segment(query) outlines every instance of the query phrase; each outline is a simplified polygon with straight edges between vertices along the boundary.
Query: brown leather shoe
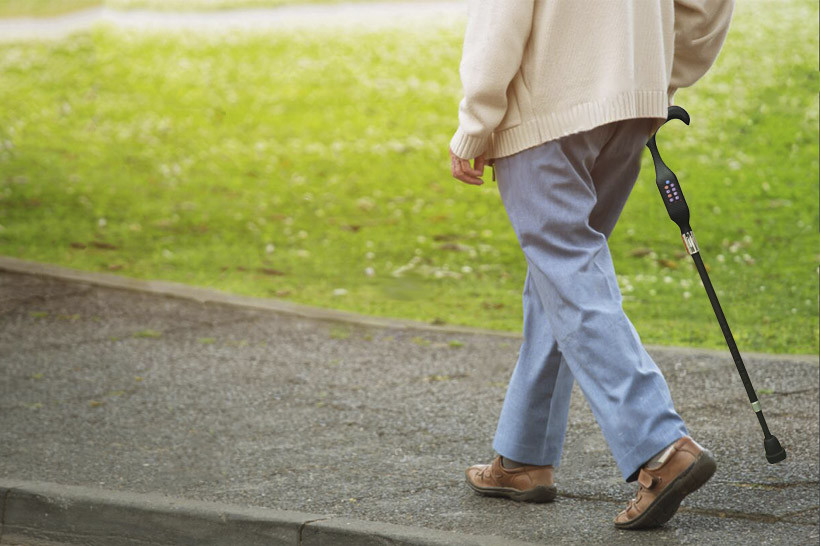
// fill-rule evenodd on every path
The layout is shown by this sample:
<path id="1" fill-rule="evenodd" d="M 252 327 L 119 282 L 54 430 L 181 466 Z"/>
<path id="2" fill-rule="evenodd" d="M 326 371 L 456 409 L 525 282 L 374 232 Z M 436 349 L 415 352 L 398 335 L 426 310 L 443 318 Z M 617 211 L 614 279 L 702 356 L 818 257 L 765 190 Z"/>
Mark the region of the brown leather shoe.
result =
<path id="1" fill-rule="evenodd" d="M 650 470 L 645 466 L 640 469 L 638 477 L 639 489 L 636 497 L 630 501 L 626 509 L 619 513 L 615 520 L 615 526 L 622 529 L 642 529 L 660 526 L 672 518 L 685 496 L 698 489 L 709 480 L 716 470 L 716 464 L 710 452 L 704 449 L 689 437 L 683 437 L 674 443 L 671 451 L 664 462 L 657 468 Z"/>
<path id="2" fill-rule="evenodd" d="M 553 466 L 528 465 L 512 469 L 503 468 L 500 455 L 490 465 L 476 465 L 469 467 L 466 471 L 467 482 L 472 489 L 483 495 L 499 497 L 506 497 L 517 501 L 538 502 L 549 502 L 554 500 L 557 491 L 553 481 Z"/>

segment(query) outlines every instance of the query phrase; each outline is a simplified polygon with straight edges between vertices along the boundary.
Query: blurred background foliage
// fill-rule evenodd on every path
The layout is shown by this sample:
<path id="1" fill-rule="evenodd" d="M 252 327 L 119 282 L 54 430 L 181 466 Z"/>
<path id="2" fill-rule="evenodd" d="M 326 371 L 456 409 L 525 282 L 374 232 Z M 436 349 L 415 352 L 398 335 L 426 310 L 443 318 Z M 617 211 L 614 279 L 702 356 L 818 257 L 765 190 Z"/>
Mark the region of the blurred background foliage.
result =
<path id="1" fill-rule="evenodd" d="M 267 8 L 287 5 L 310 4 L 323 4 L 382 1 L 384 0 L 0 0 L 0 17 L 34 16 L 38 17 L 58 15 L 82 9 L 97 7 L 105 7 L 122 10 L 135 9 L 144 9 L 166 11 L 190 11 L 219 10 L 241 8 Z M 436 0 L 400 0 L 404 2 L 430 2 Z"/>
<path id="2" fill-rule="evenodd" d="M 450 179 L 446 147 L 457 122 L 458 74 L 463 22 L 430 21 L 424 24 L 384 27 L 237 33 L 142 32 L 100 27 L 54 42 L 27 41 L 0 45 L 0 254 L 84 269 L 167 280 L 378 315 L 516 331 L 521 327 L 520 295 L 526 267 L 493 183 L 471 188 Z M 796 0 L 748 0 L 739 2 L 729 37 L 715 68 L 693 88 L 679 91 L 676 101 L 692 113 L 692 127 L 672 123 L 658 144 L 685 189 L 701 251 L 742 352 L 814 353 L 818 352 L 818 118 L 818 5 Z M 696 272 L 657 194 L 650 160 L 645 156 L 644 169 L 610 243 L 627 312 L 646 343 L 726 348 Z M 0 0 L 0 13 L 53 13 L 89 3 Z M 214 7 L 282 4 L 278 1 L 172 0 L 162 6 Z M 105 0 L 116 7 L 147 6 L 151 1 Z"/>

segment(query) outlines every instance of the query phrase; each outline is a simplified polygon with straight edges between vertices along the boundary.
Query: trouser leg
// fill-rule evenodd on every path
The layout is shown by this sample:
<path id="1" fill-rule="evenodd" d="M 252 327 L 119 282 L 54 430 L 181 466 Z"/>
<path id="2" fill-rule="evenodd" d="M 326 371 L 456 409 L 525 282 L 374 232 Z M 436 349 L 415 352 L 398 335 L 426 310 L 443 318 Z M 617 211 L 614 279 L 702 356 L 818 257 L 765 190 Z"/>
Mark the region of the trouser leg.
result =
<path id="1" fill-rule="evenodd" d="M 621 165 L 639 157 L 646 135 L 636 128 L 647 124 L 633 121 L 612 124 L 545 144 L 497 161 L 500 193 L 529 265 L 530 290 L 540 301 L 558 351 L 585 395 L 624 477 L 631 480 L 643 463 L 671 442 L 686 434 L 685 426 L 675 411 L 663 376 L 641 344 L 636 332 L 621 308 L 621 298 L 604 232 L 614 226 L 614 220 L 604 212 L 609 204 L 620 211 L 634 180 L 622 180 Z M 599 195 L 606 196 L 607 202 L 597 200 Z"/>
<path id="2" fill-rule="evenodd" d="M 559 465 L 566 429 L 573 378 L 560 352 L 553 336 L 540 299 L 536 293 L 529 270 L 525 282 L 523 297 L 524 321 L 524 338 L 516 365 L 507 390 L 493 445 L 494 449 L 503 456 L 522 463 L 538 465 Z"/>
<path id="3" fill-rule="evenodd" d="M 559 350 L 528 268 L 523 295 L 523 341 L 515 368 L 511 377 L 498 423 L 493 446 L 497 452 L 510 459 L 524 463 L 559 466 L 566 431 L 573 377 Z M 625 155 L 626 159 L 617 163 L 599 164 L 590 171 L 596 188 L 597 200 L 589 219 L 590 227 L 609 237 L 622 211 L 640 168 L 640 153 L 628 150 L 618 150 L 618 155 Z M 611 139 L 608 145 L 610 149 L 631 145 L 630 140 Z"/>

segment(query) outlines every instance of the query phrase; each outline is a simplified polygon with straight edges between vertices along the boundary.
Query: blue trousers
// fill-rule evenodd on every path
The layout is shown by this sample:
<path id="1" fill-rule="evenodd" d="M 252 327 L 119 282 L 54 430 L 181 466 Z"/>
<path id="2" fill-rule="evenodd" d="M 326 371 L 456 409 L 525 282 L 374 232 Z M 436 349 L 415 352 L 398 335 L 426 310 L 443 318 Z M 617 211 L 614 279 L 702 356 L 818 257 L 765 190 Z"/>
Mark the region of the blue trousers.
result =
<path id="1" fill-rule="evenodd" d="M 634 119 L 616 122 L 558 139 L 495 161 L 495 168 L 501 197 L 528 264 L 523 296 L 524 318 L 524 339 L 504 402 L 493 446 L 504 457 L 527 464 L 558 466 L 565 436 L 573 380 L 577 381 L 588 402 L 625 480 L 634 480 L 640 467 L 658 452 L 688 432 L 674 408 L 666 381 L 622 309 L 622 300 L 607 242 L 640 171 L 641 152 L 657 120 Z"/>

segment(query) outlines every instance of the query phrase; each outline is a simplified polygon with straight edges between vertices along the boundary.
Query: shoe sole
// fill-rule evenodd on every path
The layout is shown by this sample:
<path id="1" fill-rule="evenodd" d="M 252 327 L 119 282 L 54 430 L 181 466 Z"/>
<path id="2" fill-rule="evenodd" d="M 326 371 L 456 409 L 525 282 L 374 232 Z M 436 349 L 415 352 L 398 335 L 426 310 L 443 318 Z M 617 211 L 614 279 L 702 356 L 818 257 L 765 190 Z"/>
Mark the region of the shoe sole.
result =
<path id="1" fill-rule="evenodd" d="M 520 502 L 530 502 L 539 503 L 550 502 L 554 500 L 557 494 L 557 488 L 554 486 L 537 486 L 531 489 L 525 490 L 519 490 L 512 488 L 488 487 L 483 487 L 475 485 L 467 478 L 468 485 L 476 492 L 485 496 L 508 498 Z"/>
<path id="2" fill-rule="evenodd" d="M 709 450 L 703 450 L 694 463 L 680 474 L 670 485 L 666 487 L 650 506 L 639 516 L 627 522 L 614 523 L 617 528 L 633 530 L 654 528 L 664 524 L 672 518 L 677 511 L 683 499 L 688 495 L 698 489 L 710 479 L 716 470 L 716 463 Z"/>

